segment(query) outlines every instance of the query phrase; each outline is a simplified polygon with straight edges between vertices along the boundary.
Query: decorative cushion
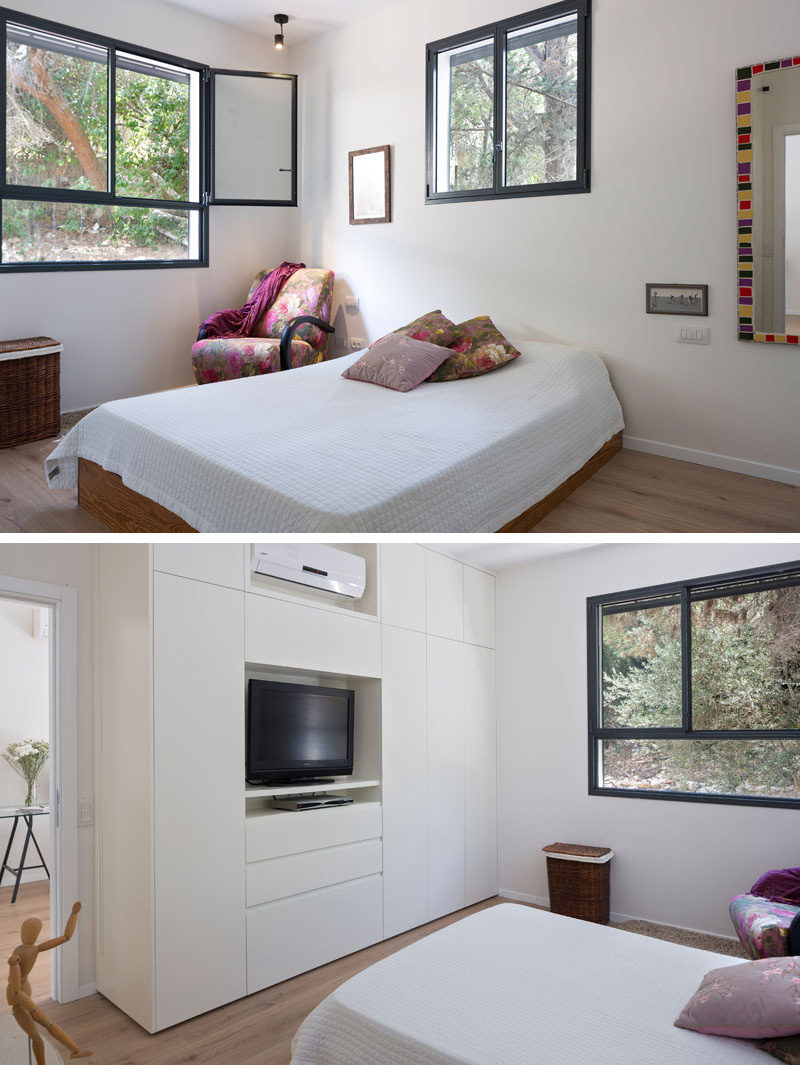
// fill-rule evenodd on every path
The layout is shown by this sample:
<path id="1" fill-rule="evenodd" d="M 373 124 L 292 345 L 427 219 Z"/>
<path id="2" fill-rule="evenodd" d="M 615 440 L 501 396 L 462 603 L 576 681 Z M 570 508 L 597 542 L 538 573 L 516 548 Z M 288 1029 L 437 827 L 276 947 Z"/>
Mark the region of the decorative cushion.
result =
<path id="1" fill-rule="evenodd" d="M 417 340 L 424 341 L 444 347 L 448 347 L 457 336 L 457 331 L 453 322 L 443 315 L 441 310 L 437 309 L 422 316 L 405 326 L 394 331 L 397 334 L 403 334 Z"/>
<path id="2" fill-rule="evenodd" d="M 758 1049 L 763 1050 L 787 1065 L 800 1065 L 800 1037 L 793 1036 L 780 1039 L 765 1040 L 757 1044 Z"/>
<path id="3" fill-rule="evenodd" d="M 519 356 L 520 352 L 502 335 L 488 316 L 481 316 L 455 326 L 457 336 L 449 346 L 455 354 L 448 357 L 431 376 L 430 380 L 442 382 L 480 375 L 496 369 Z"/>
<path id="4" fill-rule="evenodd" d="M 788 1036 L 800 1033 L 800 959 L 790 958 L 760 959 L 713 970 L 706 974 L 697 991 L 675 1022 L 676 1026 L 708 1034 L 753 1039 Z"/>
<path id="5" fill-rule="evenodd" d="M 192 366 L 198 384 L 208 383 L 280 371 L 280 345 L 277 339 L 252 338 L 221 338 L 201 340 L 195 343 L 192 349 Z M 322 361 L 324 355 L 296 337 L 292 341 L 291 360 L 292 368 Z"/>
<path id="6" fill-rule="evenodd" d="M 750 894 L 780 903 L 787 903 L 793 905 L 800 905 L 800 868 L 788 868 L 782 869 L 770 870 L 762 875 L 751 888 Z"/>
<path id="7" fill-rule="evenodd" d="M 729 909 L 733 926 L 742 945 L 752 958 L 784 957 L 788 952 L 788 937 L 789 929 L 800 908 L 786 904 L 775 903 L 751 894 L 734 896 L 730 903 Z"/>
<path id="8" fill-rule="evenodd" d="M 436 344 L 418 340 L 401 333 L 391 333 L 376 342 L 354 363 L 343 372 L 343 377 L 375 384 L 403 392 L 410 391 L 427 378 L 448 355 L 446 348 Z"/>
<path id="9" fill-rule="evenodd" d="M 294 318 L 306 314 L 315 316 L 326 322 L 330 321 L 334 280 L 333 272 L 326 269 L 306 268 L 295 272 L 284 285 L 275 301 L 255 327 L 252 336 L 257 337 L 269 337 L 279 339 L 286 325 Z M 295 335 L 316 350 L 325 352 L 329 335 L 309 324 L 301 325 Z M 257 275 L 252 284 L 248 300 L 257 286 L 270 270 L 264 270 Z"/>

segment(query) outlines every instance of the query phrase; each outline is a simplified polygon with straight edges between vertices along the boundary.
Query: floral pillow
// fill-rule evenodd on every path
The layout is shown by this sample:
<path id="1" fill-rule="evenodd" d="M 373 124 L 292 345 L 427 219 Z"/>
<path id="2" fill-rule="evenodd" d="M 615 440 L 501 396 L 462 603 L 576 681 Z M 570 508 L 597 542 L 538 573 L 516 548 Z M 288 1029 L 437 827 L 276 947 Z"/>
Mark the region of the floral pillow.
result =
<path id="1" fill-rule="evenodd" d="M 750 1039 L 766 1039 L 800 1034 L 800 958 L 782 957 L 762 959 L 712 970 L 705 975 L 697 991 L 675 1022 L 676 1026 L 708 1034 Z"/>
<path id="2" fill-rule="evenodd" d="M 375 384 L 402 392 L 410 391 L 425 380 L 447 356 L 447 349 L 439 345 L 414 339 L 404 334 L 392 333 L 378 341 L 354 363 L 343 372 L 343 377 Z"/>
<path id="3" fill-rule="evenodd" d="M 443 315 L 441 310 L 437 309 L 422 316 L 405 326 L 394 331 L 395 334 L 403 334 L 417 340 L 424 341 L 444 347 L 448 347 L 457 337 L 457 329 L 453 322 Z"/>
<path id="4" fill-rule="evenodd" d="M 766 1040 L 757 1044 L 758 1048 L 768 1053 L 786 1065 L 800 1065 L 800 1037 L 794 1037 Z"/>
<path id="5" fill-rule="evenodd" d="M 488 316 L 481 316 L 455 326 L 456 336 L 449 346 L 455 354 L 448 357 L 430 377 L 430 381 L 449 381 L 483 374 L 494 370 L 518 357 L 520 353 L 499 331 Z"/>

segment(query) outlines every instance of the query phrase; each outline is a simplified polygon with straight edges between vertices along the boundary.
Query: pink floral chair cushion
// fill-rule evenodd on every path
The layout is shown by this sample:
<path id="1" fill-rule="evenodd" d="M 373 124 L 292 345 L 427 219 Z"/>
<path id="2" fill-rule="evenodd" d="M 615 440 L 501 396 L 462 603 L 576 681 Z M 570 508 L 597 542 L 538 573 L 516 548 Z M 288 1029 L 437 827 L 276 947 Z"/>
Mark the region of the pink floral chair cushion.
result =
<path id="1" fill-rule="evenodd" d="M 252 337 L 232 339 L 208 339 L 196 342 L 192 350 L 192 365 L 196 380 L 200 384 L 277 372 L 280 368 L 279 340 L 270 338 L 262 339 Z M 295 338 L 292 343 L 292 368 L 308 365 L 323 361 L 323 353 L 314 349 L 306 342 Z"/>
<path id="2" fill-rule="evenodd" d="M 326 322 L 330 321 L 333 294 L 334 274 L 331 270 L 307 268 L 295 272 L 282 289 L 273 305 L 253 330 L 253 336 L 280 338 L 284 328 L 294 318 L 306 314 L 315 316 Z M 327 351 L 327 334 L 310 324 L 304 324 L 294 334 L 325 355 Z M 257 286 L 270 270 L 260 271 L 254 280 L 247 298 L 252 296 Z"/>
<path id="3" fill-rule="evenodd" d="M 749 894 L 736 896 L 731 900 L 729 909 L 733 926 L 742 945 L 753 959 L 784 956 L 789 953 L 788 942 L 789 929 L 800 908 L 789 904 L 777 903 Z"/>
<path id="4" fill-rule="evenodd" d="M 309 314 L 329 323 L 331 317 L 334 275 L 329 269 L 306 269 L 296 271 L 286 283 L 272 306 L 258 323 L 250 337 L 205 339 L 194 343 L 192 350 L 192 362 L 195 378 L 199 384 L 280 371 L 279 341 L 284 328 L 294 317 Z M 292 341 L 292 368 L 323 361 L 327 354 L 328 335 L 313 325 L 305 324 L 298 328 Z M 266 268 L 257 275 L 250 288 L 248 299 L 252 296 L 257 286 L 270 270 Z"/>

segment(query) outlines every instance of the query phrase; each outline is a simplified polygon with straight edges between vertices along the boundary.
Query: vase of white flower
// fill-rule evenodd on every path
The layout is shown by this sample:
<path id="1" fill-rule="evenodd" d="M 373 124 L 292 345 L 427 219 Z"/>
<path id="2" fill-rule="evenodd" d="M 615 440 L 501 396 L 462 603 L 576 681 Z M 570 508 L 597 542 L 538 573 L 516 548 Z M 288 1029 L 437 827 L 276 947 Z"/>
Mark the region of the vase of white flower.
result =
<path id="1" fill-rule="evenodd" d="M 35 803 L 36 793 L 36 781 L 49 756 L 49 744 L 43 740 L 27 740 L 10 744 L 2 754 L 6 762 L 26 781 L 27 789 L 25 805 L 30 807 Z"/>

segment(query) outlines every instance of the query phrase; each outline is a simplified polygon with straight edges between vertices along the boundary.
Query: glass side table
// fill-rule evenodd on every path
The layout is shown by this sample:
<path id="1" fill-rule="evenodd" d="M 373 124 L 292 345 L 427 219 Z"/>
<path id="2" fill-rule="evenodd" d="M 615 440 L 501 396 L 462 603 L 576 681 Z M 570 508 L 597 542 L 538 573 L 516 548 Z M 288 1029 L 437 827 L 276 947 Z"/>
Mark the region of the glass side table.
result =
<path id="1" fill-rule="evenodd" d="M 27 808 L 21 807 L 0 807 L 0 819 L 13 819 L 13 825 L 0 870 L 0 887 L 6 872 L 10 873 L 15 880 L 11 903 L 16 903 L 22 875 L 24 871 L 43 868 L 49 880 L 49 870 L 34 833 L 34 817 L 49 815 L 49 806 Z M 12 847 L 20 820 L 25 824 L 25 834 L 19 866 L 15 868 L 8 864 Z M 41 863 L 26 865 L 28 850 L 31 842 L 38 854 Z"/>

